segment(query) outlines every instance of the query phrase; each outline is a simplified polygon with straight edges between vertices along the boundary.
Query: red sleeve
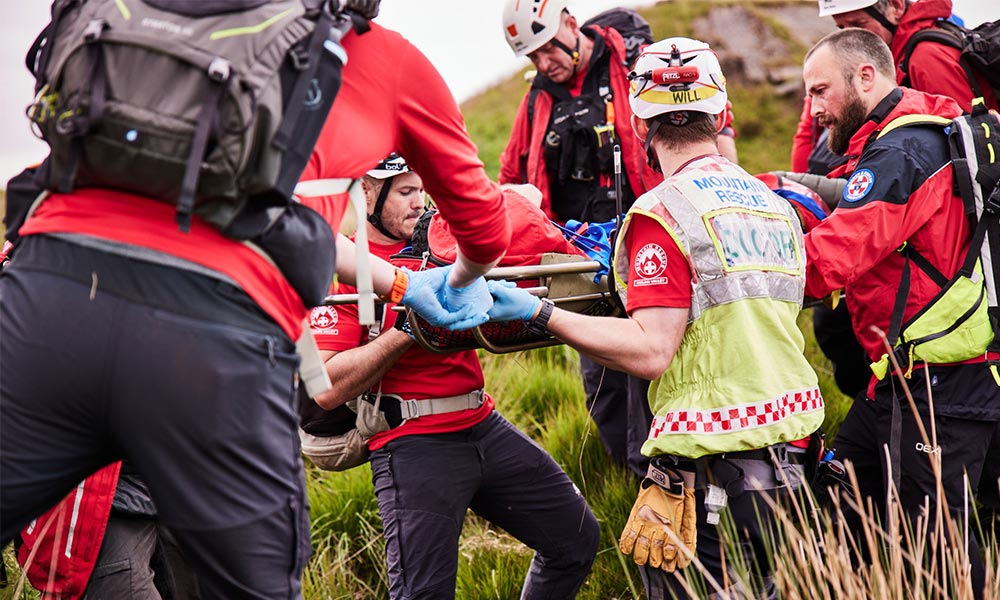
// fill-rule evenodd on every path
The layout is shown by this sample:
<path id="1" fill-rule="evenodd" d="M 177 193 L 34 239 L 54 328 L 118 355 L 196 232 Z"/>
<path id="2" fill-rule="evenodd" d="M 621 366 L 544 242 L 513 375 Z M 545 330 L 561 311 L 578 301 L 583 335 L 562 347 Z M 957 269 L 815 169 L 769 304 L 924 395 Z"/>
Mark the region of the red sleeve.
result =
<path id="1" fill-rule="evenodd" d="M 500 165 L 499 182 L 517 184 L 528 183 L 522 170 L 522 158 L 527 152 L 530 129 L 527 118 L 528 93 L 522 100 L 515 117 L 512 127 L 511 133 L 506 146 L 500 157 Z"/>
<path id="2" fill-rule="evenodd" d="M 465 255 L 475 262 L 488 263 L 502 255 L 509 241 L 510 230 L 504 215 L 499 186 L 488 178 L 475 146 L 470 139 L 458 106 L 440 74 L 423 54 L 399 34 L 372 22 L 370 31 L 360 36 L 352 32 L 343 39 L 349 59 L 344 68 L 342 85 L 301 180 L 358 178 L 392 151 L 398 151 L 423 178 L 427 190 L 435 200 L 445 218 L 454 224 L 457 240 Z M 346 205 L 343 200 L 321 197 L 319 210 L 333 221 L 338 221 Z"/>
<path id="3" fill-rule="evenodd" d="M 804 173 L 808 173 L 808 159 L 814 148 L 815 139 L 814 132 L 814 121 L 811 115 L 811 100 L 809 96 L 805 96 L 803 103 L 803 108 L 795 135 L 794 134 L 791 155 L 791 169 L 793 172 Z"/>
<path id="4" fill-rule="evenodd" d="M 336 306 L 324 306 L 314 307 L 310 312 L 310 327 L 320 350 L 339 352 L 349 350 L 360 346 L 367 333 L 367 328 L 363 328 L 359 322 L 357 303 L 350 303 Z M 356 289 L 351 286 L 341 284 L 333 291 L 345 294 L 356 293 Z"/>
<path id="5" fill-rule="evenodd" d="M 459 108 L 444 80 L 427 58 L 411 45 L 409 51 L 395 58 L 399 64 L 398 118 L 400 131 L 400 152 L 422 177 L 428 192 L 434 200 L 441 214 L 452 226 L 452 231 L 464 255 L 474 262 L 489 263 L 501 257 L 509 244 L 511 233 L 505 214 L 500 187 L 488 178 L 476 147 L 469 137 Z"/>
<path id="6" fill-rule="evenodd" d="M 626 232 L 625 242 L 630 260 L 628 283 L 627 311 L 631 314 L 637 308 L 651 307 L 689 308 L 691 303 L 691 270 L 685 256 L 674 240 L 658 222 L 651 218 L 639 214 L 632 216 L 632 221 Z"/>

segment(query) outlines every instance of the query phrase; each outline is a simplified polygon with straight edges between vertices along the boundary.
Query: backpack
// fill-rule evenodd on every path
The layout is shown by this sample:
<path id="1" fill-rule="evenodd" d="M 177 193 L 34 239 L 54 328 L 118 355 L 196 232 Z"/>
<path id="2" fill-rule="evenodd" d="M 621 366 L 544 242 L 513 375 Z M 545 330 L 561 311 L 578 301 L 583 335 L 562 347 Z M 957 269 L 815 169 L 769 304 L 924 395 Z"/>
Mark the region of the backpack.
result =
<path id="1" fill-rule="evenodd" d="M 923 41 L 932 41 L 961 50 L 959 62 L 965 71 L 975 96 L 979 97 L 983 95 L 974 74 L 977 73 L 986 78 L 996 95 L 1000 100 L 1000 20 L 984 23 L 973 29 L 969 29 L 950 21 L 941 20 L 932 27 L 918 31 L 909 39 L 903 51 L 903 57 L 898 66 L 905 75 L 901 85 L 910 86 L 908 71 L 910 58 L 916 45 Z"/>
<path id="2" fill-rule="evenodd" d="M 176 204 L 178 225 L 187 232 L 194 211 L 224 231 L 246 207 L 285 206 L 307 161 L 339 88 L 346 55 L 339 42 L 349 29 L 367 30 L 367 21 L 352 13 L 332 12 L 330 0 L 135 0 L 57 0 L 52 6 L 52 20 L 30 49 L 26 63 L 36 78 L 36 99 L 27 112 L 51 150 L 41 177 L 43 186 L 65 193 L 76 187 L 97 186 L 122 190 Z"/>
<path id="3" fill-rule="evenodd" d="M 1000 280 L 1000 115 L 987 109 L 981 97 L 973 101 L 972 111 L 953 119 L 927 115 L 909 115 L 896 120 L 879 133 L 879 137 L 900 126 L 925 125 L 944 126 L 948 137 L 957 193 L 961 196 L 972 234 L 968 252 L 959 271 L 949 280 L 907 243 L 899 250 L 906 258 L 901 282 L 891 316 L 888 337 L 900 364 L 911 369 L 915 359 L 936 363 L 958 362 L 988 353 L 1000 352 L 1000 310 L 997 291 Z M 935 298 L 907 322 L 901 322 L 909 287 L 909 269 L 911 261 L 942 288 Z M 954 356 L 954 341 L 939 344 L 942 338 L 966 340 L 968 356 Z M 989 359 L 991 371 L 1000 387 L 1000 360 Z M 887 356 L 872 367 L 881 378 L 888 366 Z"/>
<path id="4" fill-rule="evenodd" d="M 632 9 L 621 7 L 616 7 L 600 13 L 584 22 L 582 28 L 594 25 L 614 29 L 621 35 L 625 43 L 627 68 L 633 65 L 641 52 L 642 48 L 654 42 L 650 25 L 639 13 Z"/>

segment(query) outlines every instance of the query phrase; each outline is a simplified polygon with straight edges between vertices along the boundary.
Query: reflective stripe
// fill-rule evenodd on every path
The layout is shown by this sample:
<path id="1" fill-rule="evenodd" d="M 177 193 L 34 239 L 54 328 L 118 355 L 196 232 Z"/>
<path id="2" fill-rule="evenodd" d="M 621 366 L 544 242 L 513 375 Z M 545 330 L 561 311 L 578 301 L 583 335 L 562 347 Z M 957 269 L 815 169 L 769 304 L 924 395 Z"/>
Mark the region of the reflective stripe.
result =
<path id="1" fill-rule="evenodd" d="M 72 515 L 70 520 L 64 554 L 66 558 L 71 558 L 72 554 L 71 550 L 79 515 L 79 510 L 83 497 L 84 487 L 86 480 L 79 482 L 76 490 L 76 494 L 74 500 Z"/>
<path id="2" fill-rule="evenodd" d="M 652 440 L 662 436 L 676 433 L 689 434 L 722 434 L 753 429 L 773 424 L 793 415 L 807 413 L 823 409 L 824 404 L 819 387 L 790 393 L 775 398 L 747 404 L 701 410 L 691 408 L 668 410 L 664 415 L 654 417 L 650 430 L 648 439 Z"/>

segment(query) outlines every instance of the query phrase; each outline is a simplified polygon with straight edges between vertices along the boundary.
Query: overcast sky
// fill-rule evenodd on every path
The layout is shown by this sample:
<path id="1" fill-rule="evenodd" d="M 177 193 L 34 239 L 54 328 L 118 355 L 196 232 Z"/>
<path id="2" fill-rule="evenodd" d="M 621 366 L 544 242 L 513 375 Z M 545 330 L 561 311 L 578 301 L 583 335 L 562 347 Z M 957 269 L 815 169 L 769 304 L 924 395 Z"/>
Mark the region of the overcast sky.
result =
<path id="1" fill-rule="evenodd" d="M 383 0 L 378 22 L 387 27 L 399 31 L 425 53 L 441 72 L 457 98 L 462 101 L 525 66 L 527 59 L 515 59 L 504 39 L 500 23 L 503 1 L 497 0 Z M 45 145 L 31 135 L 24 112 L 32 97 L 33 81 L 24 64 L 24 55 L 37 34 L 48 20 L 49 4 L 43 0 L 17 2 L 17 10 L 6 10 L 0 26 L 0 81 L 5 82 L 0 89 L 0 185 L 27 165 L 40 160 L 45 156 Z M 991 19 L 1000 18 L 1000 5 L 994 0 L 954 0 L 955 12 L 972 25 Z M 653 4 L 655 0 L 570 0 L 569 8 L 575 15 L 585 18 L 614 5 L 639 6 Z"/>

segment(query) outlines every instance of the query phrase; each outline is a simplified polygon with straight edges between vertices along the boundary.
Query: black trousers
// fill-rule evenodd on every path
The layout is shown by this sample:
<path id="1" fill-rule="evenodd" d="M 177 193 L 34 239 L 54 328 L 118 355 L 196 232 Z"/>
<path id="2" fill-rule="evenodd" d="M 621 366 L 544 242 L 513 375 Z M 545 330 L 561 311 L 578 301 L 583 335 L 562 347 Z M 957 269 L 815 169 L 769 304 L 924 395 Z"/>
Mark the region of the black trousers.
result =
<path id="1" fill-rule="evenodd" d="M 641 455 L 641 447 L 648 437 L 653 416 L 650 410 L 647 396 L 649 381 L 606 368 L 581 355 L 580 365 L 587 405 L 605 449 L 614 461 L 627 467 L 641 477 L 645 477 L 650 458 Z"/>
<path id="2" fill-rule="evenodd" d="M 123 458 L 131 461 L 148 485 L 162 521 L 171 529 L 198 574 L 203 598 L 299 598 L 302 567 L 310 551 L 307 507 L 297 429 L 294 380 L 299 358 L 288 336 L 190 316 L 144 303 L 134 293 L 160 285 L 173 269 L 112 257 L 91 257 L 66 266 L 40 245 L 18 255 L 0 277 L 0 516 L 3 542 L 11 539 L 30 520 L 58 502 L 77 483 L 102 466 Z M 116 280 L 117 294 L 101 284 Z M 92 283 L 80 282 L 79 267 Z M 86 253 L 72 251 L 69 259 Z"/>
<path id="3" fill-rule="evenodd" d="M 391 599 L 454 599 L 460 536 L 467 510 L 471 508 L 475 513 L 503 529 L 535 551 L 522 591 L 521 599 L 573 599 L 589 572 L 599 544 L 600 528 L 590 508 L 568 476 L 543 449 L 495 411 L 481 423 L 459 432 L 401 437 L 372 453 L 373 482 L 384 527 Z"/>
<path id="4" fill-rule="evenodd" d="M 1000 419 L 959 417 L 936 415 L 932 422 L 938 443 L 925 443 L 915 418 L 897 382 L 888 381 L 878 387 L 875 400 L 855 400 L 832 445 L 837 457 L 854 468 L 862 495 L 869 498 L 883 523 L 890 472 L 886 459 L 886 447 L 890 444 L 894 388 L 899 403 L 900 427 L 900 462 L 891 468 L 898 469 L 900 485 L 898 492 L 902 511 L 914 519 L 923 512 L 925 499 L 930 502 L 930 514 L 935 514 L 936 480 L 929 457 L 941 455 L 941 481 L 948 510 L 961 526 L 964 511 L 975 509 L 974 498 L 977 491 L 982 491 L 988 514 L 995 510 L 1000 460 Z M 983 365 L 962 365 L 958 367 L 933 368 L 932 395 L 935 405 L 947 410 L 949 402 L 968 400 L 974 402 L 977 394 L 997 394 L 995 384 Z M 917 369 L 909 386 L 918 408 L 920 420 L 929 437 L 932 429 L 923 372 Z M 984 583 L 983 565 L 976 536 L 970 533 L 969 552 L 974 590 L 981 595 Z M 854 528 L 860 527 L 860 518 L 842 504 L 848 525 Z"/>

